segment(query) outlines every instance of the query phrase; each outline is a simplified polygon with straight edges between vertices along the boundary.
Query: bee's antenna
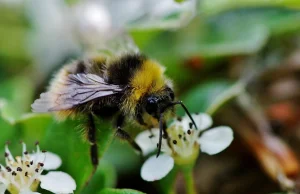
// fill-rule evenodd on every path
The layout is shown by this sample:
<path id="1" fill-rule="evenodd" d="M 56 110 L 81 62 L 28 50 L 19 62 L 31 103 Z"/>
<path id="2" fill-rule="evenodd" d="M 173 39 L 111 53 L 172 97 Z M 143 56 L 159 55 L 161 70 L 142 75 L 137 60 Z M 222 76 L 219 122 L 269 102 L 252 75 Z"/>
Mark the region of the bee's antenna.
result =
<path id="1" fill-rule="evenodd" d="M 191 120 L 194 125 L 196 129 L 198 129 L 196 124 L 194 120 L 186 107 L 183 103 L 182 101 L 176 101 L 178 102 L 173 102 L 172 104 L 173 106 L 179 104 L 181 105 Z"/>
<path id="2" fill-rule="evenodd" d="M 158 147 L 158 151 L 156 156 L 157 158 L 160 154 L 161 150 L 162 139 L 163 133 L 162 135 L 163 131 L 163 119 L 164 113 L 162 112 L 160 113 L 159 124 L 159 138 Z"/>
<path id="3" fill-rule="evenodd" d="M 156 156 L 157 158 L 160 154 L 161 150 L 162 139 L 164 127 L 164 119 L 163 121 L 164 114 L 164 110 L 168 107 L 180 104 L 183 108 L 191 120 L 196 129 L 198 129 L 196 124 L 194 120 L 186 107 L 183 103 L 182 101 L 176 101 L 178 102 L 173 102 L 166 107 L 162 110 L 160 111 L 159 126 L 159 141 L 157 145 L 158 149 L 158 151 Z"/>

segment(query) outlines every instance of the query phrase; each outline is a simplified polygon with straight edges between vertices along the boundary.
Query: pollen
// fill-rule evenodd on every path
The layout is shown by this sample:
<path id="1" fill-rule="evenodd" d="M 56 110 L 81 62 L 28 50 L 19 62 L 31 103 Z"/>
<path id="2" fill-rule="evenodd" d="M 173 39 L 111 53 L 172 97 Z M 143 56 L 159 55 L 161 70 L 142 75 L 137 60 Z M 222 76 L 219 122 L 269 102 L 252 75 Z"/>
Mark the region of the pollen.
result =
<path id="1" fill-rule="evenodd" d="M 8 145 L 5 146 L 5 151 L 6 165 L 5 170 L 1 170 L 1 167 L 0 170 L 0 178 L 4 180 L 5 180 L 8 185 L 8 188 L 13 190 L 16 191 L 20 191 L 23 187 L 29 188 L 35 182 L 37 177 L 42 173 L 44 164 L 43 162 L 38 162 L 35 160 L 40 159 L 43 161 L 45 160 L 45 154 L 41 153 L 39 148 L 39 144 L 37 141 L 36 145 L 37 149 L 36 154 L 40 154 L 40 156 L 31 161 L 31 157 L 26 149 L 26 145 L 22 141 L 22 156 L 16 156 L 14 160 L 14 158 L 11 154 L 8 148 Z M 41 156 L 44 155 L 44 158 L 42 157 Z"/>

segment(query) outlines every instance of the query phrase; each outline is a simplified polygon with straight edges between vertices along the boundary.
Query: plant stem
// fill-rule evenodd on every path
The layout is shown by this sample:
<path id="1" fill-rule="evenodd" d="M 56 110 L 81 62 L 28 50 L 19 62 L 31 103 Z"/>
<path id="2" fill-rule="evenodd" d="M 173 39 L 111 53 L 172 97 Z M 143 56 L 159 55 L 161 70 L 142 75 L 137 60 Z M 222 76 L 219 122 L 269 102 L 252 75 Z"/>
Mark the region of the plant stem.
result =
<path id="1" fill-rule="evenodd" d="M 175 184 L 177 175 L 179 171 L 179 170 L 178 166 L 175 165 L 171 172 L 164 178 L 162 179 L 158 182 L 158 186 L 160 187 L 160 193 L 171 194 L 176 194 L 176 189 Z"/>
<path id="2" fill-rule="evenodd" d="M 183 168 L 182 167 L 184 177 L 186 184 L 186 193 L 189 194 L 197 194 L 196 190 L 195 185 L 193 174 L 193 167 L 191 166 Z"/>

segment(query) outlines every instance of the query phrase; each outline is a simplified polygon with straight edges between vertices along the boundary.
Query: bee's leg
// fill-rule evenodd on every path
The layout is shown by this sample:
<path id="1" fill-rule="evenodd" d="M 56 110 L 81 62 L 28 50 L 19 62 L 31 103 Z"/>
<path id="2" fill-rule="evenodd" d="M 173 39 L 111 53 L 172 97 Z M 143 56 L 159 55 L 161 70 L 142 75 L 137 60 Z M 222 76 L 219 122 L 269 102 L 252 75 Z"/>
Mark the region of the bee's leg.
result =
<path id="1" fill-rule="evenodd" d="M 87 130 L 88 130 L 87 134 L 88 140 L 90 143 L 90 156 L 93 167 L 93 169 L 90 176 L 87 181 L 86 184 L 87 185 L 95 173 L 97 169 L 98 163 L 98 149 L 96 139 L 96 128 L 93 116 L 94 115 L 90 114 L 88 115 Z"/>
<path id="2" fill-rule="evenodd" d="M 167 132 L 167 126 L 165 121 L 163 124 L 163 138 L 166 139 L 169 146 L 170 148 L 171 146 L 171 144 L 169 136 Z"/>
<path id="3" fill-rule="evenodd" d="M 142 151 L 140 147 L 131 137 L 127 132 L 122 129 L 122 127 L 124 123 L 125 117 L 121 114 L 120 114 L 117 119 L 116 124 L 117 131 L 116 132 L 116 136 L 123 140 L 129 141 L 127 142 L 137 151 L 138 151 L 141 155 Z"/>
<path id="4" fill-rule="evenodd" d="M 163 138 L 167 139 L 168 138 L 167 127 L 166 122 L 164 122 L 163 125 Z"/>

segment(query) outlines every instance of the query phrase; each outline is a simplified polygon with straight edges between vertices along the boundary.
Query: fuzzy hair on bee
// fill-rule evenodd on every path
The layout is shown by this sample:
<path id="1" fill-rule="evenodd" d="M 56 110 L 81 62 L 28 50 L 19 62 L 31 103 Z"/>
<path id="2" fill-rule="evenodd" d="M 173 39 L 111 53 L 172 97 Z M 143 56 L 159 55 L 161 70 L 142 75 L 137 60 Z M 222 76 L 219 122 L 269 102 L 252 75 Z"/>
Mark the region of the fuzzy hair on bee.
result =
<path id="1" fill-rule="evenodd" d="M 93 113 L 104 118 L 110 117 L 119 112 L 139 121 L 139 123 L 144 125 L 148 122 L 143 119 L 145 111 L 143 110 L 145 103 L 145 97 L 153 95 L 157 96 L 157 100 L 174 100 L 174 95 L 172 82 L 164 76 L 165 68 L 156 62 L 148 59 L 144 56 L 136 54 L 131 55 L 126 55 L 118 59 L 110 60 L 108 64 L 105 59 L 91 59 L 84 61 L 75 61 L 70 64 L 66 65 L 56 74 L 49 87 L 48 92 L 41 94 L 40 98 L 35 101 L 32 106 L 33 112 L 54 112 L 56 116 L 59 120 L 63 120 L 68 117 L 74 118 L 79 114 Z"/>
<path id="2" fill-rule="evenodd" d="M 174 105 L 181 104 L 186 111 L 188 111 L 181 101 L 174 102 L 175 97 L 171 80 L 165 76 L 165 68 L 157 62 L 137 53 L 133 54 L 125 54 L 120 57 L 110 59 L 103 57 L 95 57 L 73 62 L 64 66 L 54 77 L 49 87 L 47 92 L 41 94 L 39 99 L 36 100 L 32 105 L 33 112 L 54 112 L 58 119 L 62 120 L 68 117 L 75 118 L 79 115 L 85 117 L 85 130 L 87 134 L 87 138 L 91 145 L 91 159 L 95 170 L 98 164 L 98 155 L 96 139 L 96 133 L 95 118 L 110 119 L 115 116 L 115 127 L 117 136 L 128 141 L 134 148 L 141 150 L 126 131 L 121 128 L 126 120 L 133 121 L 149 129 L 155 127 L 159 126 L 160 130 L 160 140 L 158 143 L 158 156 L 160 151 L 162 134 L 167 135 L 166 130 L 166 117 L 174 112 Z"/>

